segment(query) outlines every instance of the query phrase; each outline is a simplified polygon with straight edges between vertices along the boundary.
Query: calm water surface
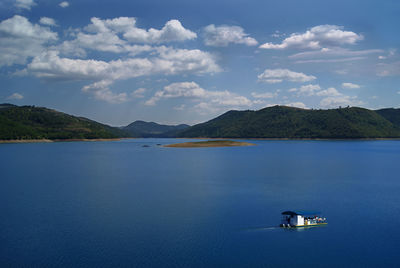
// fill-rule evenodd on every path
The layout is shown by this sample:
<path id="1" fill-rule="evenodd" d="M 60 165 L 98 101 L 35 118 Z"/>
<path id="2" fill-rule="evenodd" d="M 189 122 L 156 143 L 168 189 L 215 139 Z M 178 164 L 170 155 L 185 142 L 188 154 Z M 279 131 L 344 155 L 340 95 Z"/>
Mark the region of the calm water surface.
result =
<path id="1" fill-rule="evenodd" d="M 258 146 L 223 148 L 163 148 L 156 145 L 184 141 L 167 139 L 138 139 L 113 142 L 72 142 L 0 145 L 0 267 L 36 266 L 41 267 L 237 267 L 286 267 L 297 265 L 304 267 L 399 267 L 400 233 L 400 141 L 253 141 Z M 329 221 L 328 226 L 296 231 L 270 227 L 278 226 L 282 210 L 320 210 Z"/>

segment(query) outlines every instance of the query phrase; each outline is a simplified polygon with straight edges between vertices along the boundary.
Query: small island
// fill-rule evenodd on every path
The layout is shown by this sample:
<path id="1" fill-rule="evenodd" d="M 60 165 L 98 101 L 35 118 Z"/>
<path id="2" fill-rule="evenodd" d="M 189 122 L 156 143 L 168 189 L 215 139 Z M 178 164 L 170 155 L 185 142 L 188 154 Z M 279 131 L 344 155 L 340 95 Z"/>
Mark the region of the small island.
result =
<path id="1" fill-rule="evenodd" d="M 211 147 L 222 147 L 243 146 L 252 146 L 256 144 L 254 144 L 246 142 L 241 142 L 229 140 L 207 140 L 209 141 L 190 142 L 180 143 L 174 144 L 164 145 L 164 147 L 185 148 L 192 148 Z"/>

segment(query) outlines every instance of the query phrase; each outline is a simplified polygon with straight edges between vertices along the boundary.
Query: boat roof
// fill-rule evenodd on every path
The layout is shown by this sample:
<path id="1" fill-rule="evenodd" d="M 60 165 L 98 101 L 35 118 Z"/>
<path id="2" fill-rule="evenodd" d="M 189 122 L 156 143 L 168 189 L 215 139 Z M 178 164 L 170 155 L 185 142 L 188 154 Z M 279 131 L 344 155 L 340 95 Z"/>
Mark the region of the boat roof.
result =
<path id="1" fill-rule="evenodd" d="M 320 212 L 316 211 L 285 211 L 281 213 L 283 214 L 281 215 L 289 215 L 293 216 L 294 215 L 311 216 L 322 214 Z"/>

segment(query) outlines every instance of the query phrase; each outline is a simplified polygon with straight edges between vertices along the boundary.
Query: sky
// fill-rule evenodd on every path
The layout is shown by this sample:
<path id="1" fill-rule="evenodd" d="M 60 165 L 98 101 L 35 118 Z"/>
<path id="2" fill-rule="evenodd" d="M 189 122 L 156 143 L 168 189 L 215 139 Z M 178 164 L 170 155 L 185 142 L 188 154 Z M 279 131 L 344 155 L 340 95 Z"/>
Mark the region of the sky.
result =
<path id="1" fill-rule="evenodd" d="M 137 0 L 133 1 L 112 0 L 75 0 L 65 1 L 43 0 L 1 0 L 0 5 L 0 103 L 42 106 L 116 126 L 126 125 L 136 120 L 142 120 L 168 124 L 193 124 L 209 120 L 229 110 L 256 110 L 275 105 L 284 105 L 308 109 L 324 109 L 353 106 L 375 109 L 400 106 L 400 1 L 343 0 L 327 1 L 314 0 L 244 1 Z"/>

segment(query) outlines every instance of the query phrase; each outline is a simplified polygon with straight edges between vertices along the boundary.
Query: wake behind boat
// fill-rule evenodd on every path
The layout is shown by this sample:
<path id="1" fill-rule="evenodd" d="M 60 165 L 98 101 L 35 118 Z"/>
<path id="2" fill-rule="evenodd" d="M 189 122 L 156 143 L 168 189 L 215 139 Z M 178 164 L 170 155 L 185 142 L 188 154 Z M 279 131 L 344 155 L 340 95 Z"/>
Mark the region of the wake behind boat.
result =
<path id="1" fill-rule="evenodd" d="M 318 215 L 322 214 L 318 212 L 314 212 L 296 211 L 298 212 L 290 211 L 286 211 L 282 212 L 282 223 L 281 221 L 280 227 L 292 228 L 293 227 L 310 227 L 315 226 L 326 225 L 327 223 L 326 218 L 323 218 Z"/>

